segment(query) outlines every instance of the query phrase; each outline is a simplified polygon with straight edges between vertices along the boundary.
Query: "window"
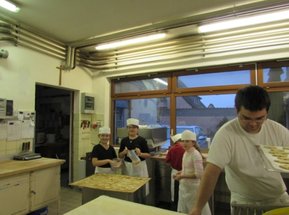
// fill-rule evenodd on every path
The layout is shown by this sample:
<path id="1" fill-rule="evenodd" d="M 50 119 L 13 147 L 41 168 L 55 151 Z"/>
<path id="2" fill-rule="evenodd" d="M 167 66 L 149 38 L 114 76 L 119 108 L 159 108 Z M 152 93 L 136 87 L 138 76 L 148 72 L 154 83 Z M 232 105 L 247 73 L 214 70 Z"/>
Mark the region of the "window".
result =
<path id="1" fill-rule="evenodd" d="M 181 76 L 178 77 L 178 88 L 183 88 L 202 87 L 206 87 L 232 85 L 249 84 L 251 83 L 250 74 L 251 70 L 240 70 L 238 71 L 219 72 L 217 73 L 197 74 Z"/>
<path id="2" fill-rule="evenodd" d="M 156 90 L 167 90 L 168 86 L 168 79 L 166 78 L 152 78 L 152 79 L 132 80 L 133 81 L 127 80 L 128 81 L 117 82 L 115 85 L 115 89 L 114 93 L 121 93 L 140 92 Z"/>
<path id="3" fill-rule="evenodd" d="M 278 82 L 289 82 L 289 69 L 288 65 L 287 67 L 283 66 L 285 67 L 277 67 L 267 68 L 263 68 L 263 83 Z"/>
<path id="4" fill-rule="evenodd" d="M 285 92 L 269 92 L 269 94 L 271 101 L 271 108 L 270 106 L 269 113 L 268 118 L 269 118 L 280 123 L 289 129 L 289 90 Z"/>
<path id="5" fill-rule="evenodd" d="M 216 132 L 223 124 L 236 116 L 236 112 L 234 106 L 234 102 L 235 94 L 223 94 L 225 95 L 220 95 L 180 96 L 176 97 L 176 132 L 180 133 L 187 129 L 197 134 L 197 141 L 202 149 L 208 149 L 207 141 L 207 137 L 212 139 Z"/>
<path id="6" fill-rule="evenodd" d="M 139 119 L 140 125 L 140 135 L 145 137 L 150 145 L 154 145 L 162 144 L 167 141 L 167 126 L 170 125 L 170 109 L 169 111 L 170 103 L 170 99 L 167 97 L 163 97 L 159 98 L 155 98 L 133 99 L 127 99 L 115 100 L 115 108 L 116 112 L 115 117 L 115 123 L 116 143 L 120 144 L 120 139 L 128 135 L 121 128 L 126 128 L 126 120 L 131 117 Z"/>
<path id="7" fill-rule="evenodd" d="M 289 129 L 289 62 L 274 62 L 256 63 L 258 71 L 253 64 L 241 66 L 234 66 L 210 68 L 200 70 L 182 71 L 175 71 L 161 76 L 147 77 L 129 78 L 117 80 L 112 80 L 112 96 L 114 107 L 112 114 L 115 132 L 114 133 L 115 143 L 119 142 L 117 138 L 117 130 L 126 126 L 126 119 L 130 117 L 134 117 L 139 119 L 141 124 L 153 128 L 161 128 L 165 129 L 165 142 L 162 146 L 162 149 L 167 149 L 170 144 L 170 135 L 183 132 L 186 128 L 197 134 L 197 140 L 203 150 L 207 150 L 207 138 L 213 138 L 215 133 L 222 125 L 237 116 L 234 106 L 235 93 L 238 89 L 246 85 L 258 83 L 259 86 L 267 87 L 272 103 L 268 117 L 281 123 Z M 161 140 L 157 137 L 154 139 L 150 138 L 149 141 Z"/>

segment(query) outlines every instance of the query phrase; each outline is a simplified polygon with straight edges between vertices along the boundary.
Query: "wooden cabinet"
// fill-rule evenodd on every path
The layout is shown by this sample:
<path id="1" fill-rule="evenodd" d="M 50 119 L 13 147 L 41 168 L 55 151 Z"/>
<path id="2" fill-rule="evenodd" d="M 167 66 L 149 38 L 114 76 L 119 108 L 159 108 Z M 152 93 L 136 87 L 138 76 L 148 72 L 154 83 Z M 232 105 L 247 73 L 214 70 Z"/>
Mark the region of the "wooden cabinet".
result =
<path id="1" fill-rule="evenodd" d="M 60 187 L 60 165 L 64 163 L 64 160 L 42 158 L 37 160 L 25 161 L 14 161 L 12 160 L 0 162 L 0 205 L 1 203 L 0 215 L 23 215 L 44 207 L 53 202 L 57 202 L 59 207 Z"/>
<path id="2" fill-rule="evenodd" d="M 29 174 L 23 174 L 25 175 L 15 176 L 11 177 L 0 180 L 0 196 L 1 208 L 0 215 L 6 215 L 11 214 L 16 215 L 21 214 L 25 214 L 29 212 Z"/>
<path id="3" fill-rule="evenodd" d="M 31 201 L 31 205 L 30 210 L 33 211 L 42 207 L 50 203 L 58 200 L 60 191 L 60 168 L 58 167 L 52 167 L 50 168 L 49 168 L 32 172 L 30 176 L 30 185 Z"/>

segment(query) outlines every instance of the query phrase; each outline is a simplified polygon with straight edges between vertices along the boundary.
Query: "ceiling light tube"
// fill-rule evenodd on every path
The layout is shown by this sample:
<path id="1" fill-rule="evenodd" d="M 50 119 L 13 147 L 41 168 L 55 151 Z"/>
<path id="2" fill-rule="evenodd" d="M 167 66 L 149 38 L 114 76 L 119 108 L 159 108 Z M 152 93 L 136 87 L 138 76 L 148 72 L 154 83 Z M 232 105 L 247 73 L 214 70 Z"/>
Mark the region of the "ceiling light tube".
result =
<path id="1" fill-rule="evenodd" d="M 153 80 L 162 84 L 166 86 L 168 86 L 168 83 L 165 81 L 159 78 L 154 78 Z"/>
<path id="2" fill-rule="evenodd" d="M 125 40 L 122 40 L 114 42 L 109 43 L 101 44 L 97 46 L 96 45 L 96 50 L 102 50 L 118 48 L 122 47 L 139 43 L 147 42 L 164 38 L 167 35 L 164 33 L 160 33 L 156 34 L 153 34 L 145 36 L 133 38 Z"/>
<path id="3" fill-rule="evenodd" d="M 13 12 L 18 12 L 20 10 L 16 5 L 12 3 L 7 1 L 8 0 L 0 0 L 0 7 L 6 8 L 5 9 L 10 11 Z"/>
<path id="4" fill-rule="evenodd" d="M 274 12 L 269 13 L 251 16 L 247 17 L 243 17 L 224 21 L 222 21 L 210 24 L 201 25 L 198 29 L 199 33 L 203 33 L 216 31 L 229 29 L 254 25 L 277 21 L 288 19 L 289 19 L 289 10 L 284 10 L 280 11 Z"/>

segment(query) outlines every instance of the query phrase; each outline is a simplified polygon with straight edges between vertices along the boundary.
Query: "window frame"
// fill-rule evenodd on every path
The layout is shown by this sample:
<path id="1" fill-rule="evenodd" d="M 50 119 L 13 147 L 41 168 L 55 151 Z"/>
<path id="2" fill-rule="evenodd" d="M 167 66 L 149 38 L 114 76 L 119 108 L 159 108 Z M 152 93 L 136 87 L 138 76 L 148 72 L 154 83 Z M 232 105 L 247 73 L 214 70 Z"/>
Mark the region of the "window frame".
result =
<path id="1" fill-rule="evenodd" d="M 263 80 L 263 68 L 267 68 L 278 67 L 286 66 L 289 67 L 289 60 L 285 61 L 285 60 L 283 61 L 271 61 L 261 62 L 257 64 L 257 84 L 262 87 L 267 89 L 269 92 L 278 91 L 284 91 L 288 90 L 289 84 L 289 82 L 274 82 L 264 83 Z"/>
<path id="2" fill-rule="evenodd" d="M 218 66 L 202 68 L 197 68 L 167 72 L 142 75 L 132 77 L 126 76 L 115 79 L 111 79 L 111 99 L 110 124 L 114 131 L 115 124 L 114 120 L 115 106 L 115 100 L 122 99 L 137 99 L 154 98 L 169 97 L 170 101 L 170 128 L 173 129 L 173 135 L 176 131 L 176 98 L 179 96 L 206 95 L 215 95 L 236 93 L 239 89 L 249 85 L 258 85 L 265 88 L 270 92 L 276 92 L 289 91 L 289 82 L 267 83 L 263 83 L 263 77 L 262 68 L 272 66 L 280 66 L 289 65 L 289 62 L 279 61 L 267 61 L 265 62 L 261 62 L 224 66 Z M 177 85 L 177 77 L 179 76 L 197 74 L 206 74 L 210 73 L 238 71 L 239 70 L 250 70 L 250 84 L 230 85 L 206 87 L 178 88 Z M 162 77 L 168 78 L 168 86 L 167 90 L 153 90 L 141 92 L 115 93 L 114 90 L 115 83 L 122 81 L 128 81 L 158 78 L 164 78 Z"/>

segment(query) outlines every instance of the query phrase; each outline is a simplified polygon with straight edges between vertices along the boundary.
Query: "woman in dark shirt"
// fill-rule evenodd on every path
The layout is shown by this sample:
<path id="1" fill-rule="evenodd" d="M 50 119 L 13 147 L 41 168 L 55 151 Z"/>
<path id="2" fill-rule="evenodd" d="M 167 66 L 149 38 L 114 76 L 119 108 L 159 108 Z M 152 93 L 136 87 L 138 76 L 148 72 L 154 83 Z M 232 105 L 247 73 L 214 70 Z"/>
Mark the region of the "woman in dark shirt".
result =
<path id="1" fill-rule="evenodd" d="M 150 157 L 149 150 L 147 143 L 147 141 L 142 137 L 138 135 L 139 125 L 139 119 L 130 118 L 128 120 L 127 118 L 128 137 L 123 138 L 121 141 L 119 152 L 119 156 L 120 158 L 124 158 L 125 164 L 124 174 L 132 176 L 148 177 L 148 173 L 146 161 L 145 159 Z M 146 188 L 146 194 L 148 194 L 148 185 Z"/>
<path id="2" fill-rule="evenodd" d="M 95 166 L 95 173 L 113 173 L 111 166 L 113 163 L 113 159 L 117 157 L 116 153 L 113 147 L 109 144 L 110 134 L 110 128 L 105 127 L 101 127 L 100 129 L 99 127 L 99 132 L 98 136 L 100 140 L 100 143 L 94 146 L 94 147 L 91 154 L 92 158 L 92 165 Z"/>

